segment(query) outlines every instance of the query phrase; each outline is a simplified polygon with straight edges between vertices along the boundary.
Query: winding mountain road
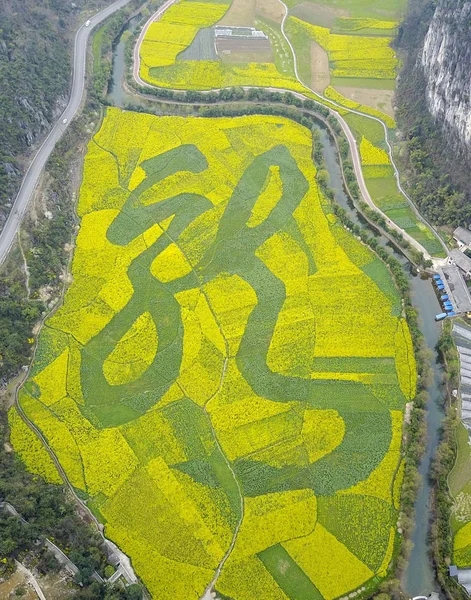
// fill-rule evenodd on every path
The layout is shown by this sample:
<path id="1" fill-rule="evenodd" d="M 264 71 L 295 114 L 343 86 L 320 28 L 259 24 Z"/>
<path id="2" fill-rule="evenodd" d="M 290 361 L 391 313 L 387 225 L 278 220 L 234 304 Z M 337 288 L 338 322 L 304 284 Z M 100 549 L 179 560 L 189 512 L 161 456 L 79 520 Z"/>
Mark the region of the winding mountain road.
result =
<path id="1" fill-rule="evenodd" d="M 11 209 L 9 216 L 0 234 L 0 265 L 4 260 L 12 245 L 27 206 L 40 178 L 42 172 L 55 146 L 62 136 L 79 109 L 82 101 L 85 85 L 87 44 L 92 29 L 112 14 L 127 4 L 131 0 L 117 0 L 89 19 L 89 25 L 82 24 L 76 32 L 74 48 L 72 86 L 69 101 L 64 111 L 34 156 L 25 174 L 19 191 Z"/>

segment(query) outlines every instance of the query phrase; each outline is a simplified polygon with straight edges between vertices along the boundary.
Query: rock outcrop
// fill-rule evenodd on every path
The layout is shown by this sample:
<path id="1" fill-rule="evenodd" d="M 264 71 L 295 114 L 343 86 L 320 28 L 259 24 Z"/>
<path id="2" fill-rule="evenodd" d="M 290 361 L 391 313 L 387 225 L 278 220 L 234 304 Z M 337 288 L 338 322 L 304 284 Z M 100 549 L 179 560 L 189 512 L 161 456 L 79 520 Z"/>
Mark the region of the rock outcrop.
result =
<path id="1" fill-rule="evenodd" d="M 426 101 L 428 109 L 436 122 L 441 128 L 448 142 L 465 156 L 471 157 L 471 0 L 439 0 L 436 10 L 425 38 L 422 52 L 419 58 L 426 83 Z"/>

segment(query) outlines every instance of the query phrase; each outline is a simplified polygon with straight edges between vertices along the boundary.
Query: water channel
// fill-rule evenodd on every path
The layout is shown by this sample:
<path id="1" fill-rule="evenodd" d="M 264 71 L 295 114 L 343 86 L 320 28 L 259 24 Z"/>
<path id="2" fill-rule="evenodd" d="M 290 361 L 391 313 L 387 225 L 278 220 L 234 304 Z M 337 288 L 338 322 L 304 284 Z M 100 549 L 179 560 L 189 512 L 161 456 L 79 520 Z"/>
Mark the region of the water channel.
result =
<path id="1" fill-rule="evenodd" d="M 123 87 L 124 78 L 126 66 L 125 53 L 126 45 L 126 41 L 130 35 L 132 35 L 142 20 L 142 16 L 139 14 L 130 19 L 125 25 L 121 31 L 118 39 L 113 45 L 113 57 L 112 72 L 108 89 L 108 99 L 114 106 L 122 108 L 128 103 L 135 104 L 140 104 L 139 100 L 126 92 Z"/>
<path id="2" fill-rule="evenodd" d="M 377 239 L 380 244 L 394 254 L 403 265 L 411 287 L 412 300 L 419 313 L 420 325 L 428 347 L 433 351 L 434 360 L 432 366 L 434 373 L 434 379 L 428 390 L 430 398 L 427 405 L 427 423 L 428 441 L 426 451 L 419 468 L 423 481 L 416 503 L 416 526 L 412 539 L 414 545 L 408 566 L 403 578 L 404 592 L 413 597 L 419 595 L 428 595 L 438 589 L 430 559 L 428 540 L 430 487 L 427 480 L 427 475 L 433 455 L 438 443 L 439 427 L 443 414 L 440 404 L 441 365 L 437 361 L 434 349 L 440 334 L 441 326 L 434 321 L 434 317 L 441 310 L 430 279 L 418 276 L 415 269 L 403 255 L 395 250 L 386 238 L 377 233 Z M 125 69 L 125 39 L 136 30 L 141 16 L 136 16 L 127 23 L 113 49 L 113 65 L 112 76 L 107 97 L 114 106 L 122 107 L 128 104 L 150 106 L 147 101 L 141 101 L 130 95 L 124 90 L 122 85 Z M 365 227 L 365 222 L 353 206 L 345 192 L 335 146 L 324 126 L 319 122 L 319 128 L 327 169 L 330 174 L 330 185 L 335 194 L 335 199 L 347 212 L 351 220 Z M 152 112 L 159 113 L 154 106 Z"/>

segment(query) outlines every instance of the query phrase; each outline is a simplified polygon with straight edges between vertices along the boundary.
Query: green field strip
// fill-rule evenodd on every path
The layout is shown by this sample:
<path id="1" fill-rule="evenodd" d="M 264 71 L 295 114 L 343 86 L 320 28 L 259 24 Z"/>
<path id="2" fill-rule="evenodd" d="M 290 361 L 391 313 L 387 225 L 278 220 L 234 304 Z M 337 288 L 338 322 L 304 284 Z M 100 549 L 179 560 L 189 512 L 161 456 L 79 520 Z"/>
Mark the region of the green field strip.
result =
<path id="1" fill-rule="evenodd" d="M 259 553 L 258 556 L 277 583 L 290 600 L 322 600 L 323 597 L 309 578 L 283 547 L 279 544 L 266 549 Z"/>
<path id="2" fill-rule="evenodd" d="M 318 520 L 325 527 L 354 554 L 372 570 L 377 571 L 381 565 L 389 543 L 391 521 L 396 517 L 395 513 L 389 504 L 377 498 L 352 495 L 341 495 L 333 497 L 322 496 L 318 498 Z"/>

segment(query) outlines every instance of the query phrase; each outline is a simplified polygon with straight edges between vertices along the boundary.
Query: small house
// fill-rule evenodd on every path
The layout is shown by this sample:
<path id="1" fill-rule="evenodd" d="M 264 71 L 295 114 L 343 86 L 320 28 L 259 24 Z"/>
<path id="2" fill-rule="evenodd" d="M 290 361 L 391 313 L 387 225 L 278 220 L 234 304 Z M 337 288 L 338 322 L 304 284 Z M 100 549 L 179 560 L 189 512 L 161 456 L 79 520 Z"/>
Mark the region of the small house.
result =
<path id="1" fill-rule="evenodd" d="M 450 250 L 449 260 L 450 264 L 456 265 L 464 275 L 466 279 L 471 279 L 471 259 L 461 251 L 456 249 Z"/>
<path id="2" fill-rule="evenodd" d="M 453 237 L 457 243 L 459 248 L 462 249 L 471 248 L 471 232 L 469 229 L 462 227 L 457 227 L 453 233 Z"/>

